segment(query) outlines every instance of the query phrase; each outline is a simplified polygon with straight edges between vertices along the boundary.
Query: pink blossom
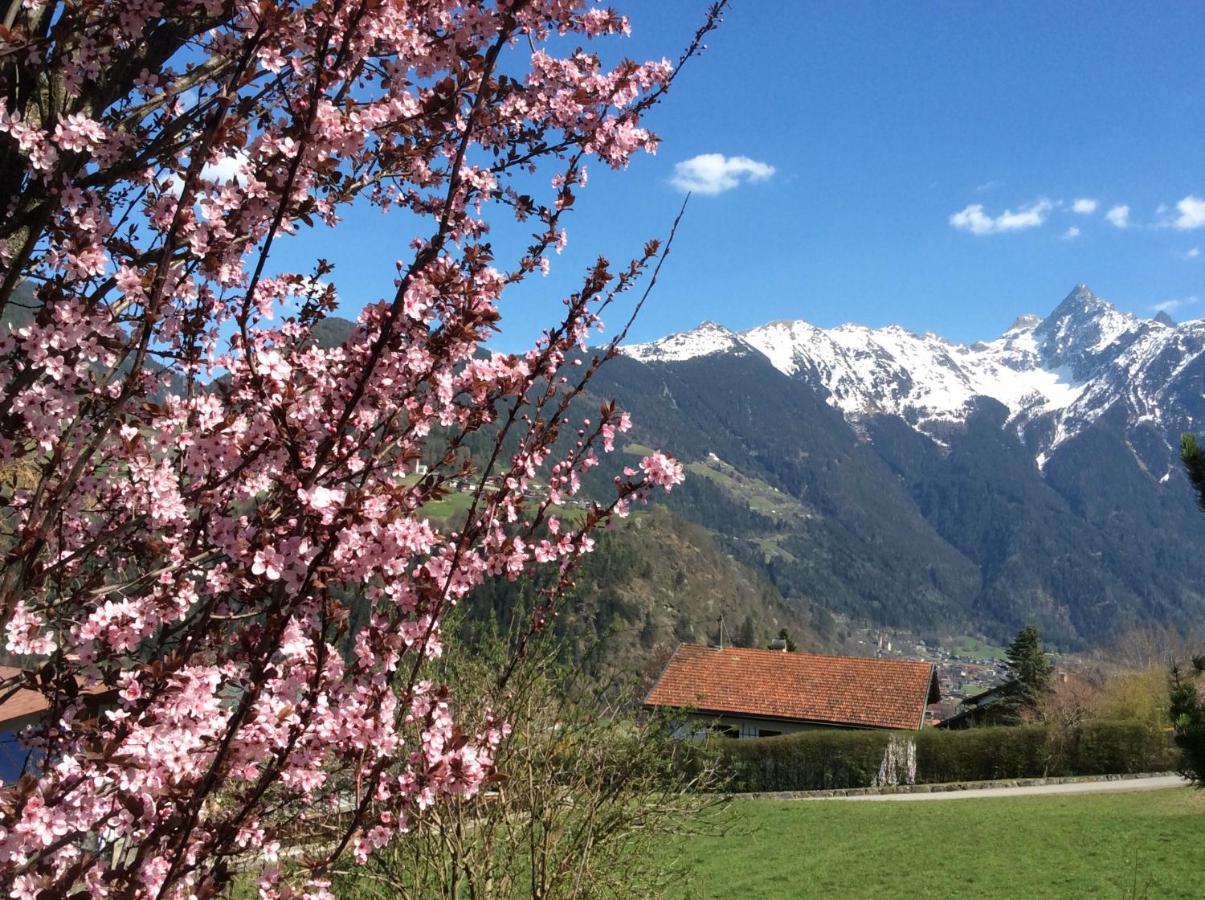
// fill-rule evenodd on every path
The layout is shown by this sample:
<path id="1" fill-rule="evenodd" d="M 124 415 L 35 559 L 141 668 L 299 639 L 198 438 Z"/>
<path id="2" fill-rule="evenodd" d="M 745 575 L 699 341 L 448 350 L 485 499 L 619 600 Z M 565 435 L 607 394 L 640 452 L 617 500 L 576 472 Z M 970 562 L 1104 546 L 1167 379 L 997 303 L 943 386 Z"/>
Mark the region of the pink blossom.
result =
<path id="1" fill-rule="evenodd" d="M 345 491 L 338 489 L 330 489 L 322 486 L 318 486 L 309 491 L 303 490 L 298 492 L 299 498 L 313 510 L 323 510 L 342 503 L 346 495 Z"/>
<path id="2" fill-rule="evenodd" d="M 642 459 L 639 466 L 650 483 L 662 487 L 668 491 L 684 480 L 684 469 L 681 463 L 662 452 L 658 451 Z"/>
<path id="3" fill-rule="evenodd" d="M 11 653 L 41 656 L 50 654 L 56 649 L 57 644 L 50 632 L 45 630 L 46 624 L 43 617 L 30 611 L 24 601 L 18 601 L 5 627 L 7 637 L 6 648 Z"/>
<path id="4" fill-rule="evenodd" d="M 283 557 L 271 547 L 256 552 L 251 570 L 252 574 L 261 575 L 271 581 L 280 579 L 283 568 Z"/>
<path id="5" fill-rule="evenodd" d="M 77 152 L 95 149 L 105 140 L 106 130 L 100 124 L 83 114 L 74 113 L 67 115 L 65 119 L 56 126 L 54 138 L 59 147 L 64 150 Z"/>

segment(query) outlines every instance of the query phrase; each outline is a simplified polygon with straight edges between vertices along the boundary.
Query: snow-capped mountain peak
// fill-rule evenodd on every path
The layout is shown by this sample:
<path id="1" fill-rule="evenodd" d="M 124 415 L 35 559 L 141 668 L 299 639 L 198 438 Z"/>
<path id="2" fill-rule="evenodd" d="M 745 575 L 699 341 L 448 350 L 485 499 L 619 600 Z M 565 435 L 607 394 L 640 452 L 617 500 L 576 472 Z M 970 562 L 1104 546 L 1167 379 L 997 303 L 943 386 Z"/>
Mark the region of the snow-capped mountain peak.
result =
<path id="1" fill-rule="evenodd" d="M 1154 423 L 1166 435 L 1205 419 L 1200 383 L 1205 363 L 1205 320 L 1183 323 L 1150 320 L 1120 311 L 1080 283 L 1045 317 L 1022 315 L 999 338 L 969 345 L 949 341 L 932 333 L 918 335 L 897 325 L 877 328 L 848 324 L 825 330 L 804 321 L 775 321 L 739 334 L 709 321 L 691 331 L 623 349 L 625 353 L 646 362 L 675 362 L 709 354 L 761 352 L 782 373 L 813 383 L 850 420 L 877 414 L 897 415 L 936 440 L 966 419 L 979 397 L 991 397 L 1008 408 L 1008 422 L 1029 442 L 1038 460 L 1120 403 L 1128 421 Z M 1046 424 L 1026 435 L 1040 419 Z"/>
<path id="2" fill-rule="evenodd" d="M 625 354 L 643 362 L 678 362 L 696 357 L 726 352 L 749 352 L 750 348 L 738 334 L 719 324 L 709 321 L 705 321 L 690 331 L 673 334 L 653 342 L 629 345 L 621 348 Z"/>
<path id="3" fill-rule="evenodd" d="M 1022 331 L 1031 331 L 1042 323 L 1042 317 L 1036 314 L 1028 313 L 1019 316 L 1006 331 L 1005 335 L 1015 332 Z"/>
<path id="4" fill-rule="evenodd" d="M 1146 327 L 1146 320 L 1117 310 L 1111 305 L 1094 294 L 1083 284 L 1077 286 L 1035 330 L 1035 334 L 1040 338 L 1043 361 L 1051 365 L 1069 365 L 1083 378 L 1108 355 L 1114 356 L 1121 351 L 1126 343 Z"/>
<path id="5" fill-rule="evenodd" d="M 896 326 L 875 329 L 849 324 L 825 331 L 802 323 L 776 323 L 746 332 L 743 337 L 772 361 L 781 371 L 811 381 L 827 390 L 831 402 L 851 418 L 869 414 L 899 414 L 920 430 L 935 434 L 950 423 L 964 420 L 977 396 L 989 396 L 1005 404 L 1014 413 L 1065 404 L 1076 389 L 1065 370 L 1047 371 L 1040 366 L 1035 331 L 1041 321 L 1035 317 L 1019 320 L 1003 337 L 991 342 L 965 346 L 931 334 L 918 335 Z"/>

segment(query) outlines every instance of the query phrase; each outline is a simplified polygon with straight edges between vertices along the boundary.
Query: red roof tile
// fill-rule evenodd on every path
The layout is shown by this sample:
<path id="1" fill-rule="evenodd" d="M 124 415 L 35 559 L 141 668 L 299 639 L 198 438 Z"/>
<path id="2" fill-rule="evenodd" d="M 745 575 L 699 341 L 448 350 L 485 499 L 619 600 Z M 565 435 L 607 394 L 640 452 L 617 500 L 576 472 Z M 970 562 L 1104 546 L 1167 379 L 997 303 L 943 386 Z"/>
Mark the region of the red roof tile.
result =
<path id="1" fill-rule="evenodd" d="M 26 688 L 20 688 L 5 699 L 0 705 L 0 728 L 12 721 L 23 719 L 28 716 L 43 712 L 50 707 L 44 695 L 37 691 Z M 0 683 L 22 674 L 22 669 L 9 666 L 0 666 Z M 87 685 L 82 688 L 82 693 L 89 695 L 102 695 L 110 690 L 103 685 Z M 6 695 L 12 686 L 5 690 L 0 690 L 0 697 Z"/>
<path id="2" fill-rule="evenodd" d="M 933 666 L 928 662 L 833 656 L 736 648 L 719 649 L 685 643 L 679 647 L 644 703 L 649 707 L 691 708 L 703 712 L 870 728 L 919 729 L 933 682 Z"/>

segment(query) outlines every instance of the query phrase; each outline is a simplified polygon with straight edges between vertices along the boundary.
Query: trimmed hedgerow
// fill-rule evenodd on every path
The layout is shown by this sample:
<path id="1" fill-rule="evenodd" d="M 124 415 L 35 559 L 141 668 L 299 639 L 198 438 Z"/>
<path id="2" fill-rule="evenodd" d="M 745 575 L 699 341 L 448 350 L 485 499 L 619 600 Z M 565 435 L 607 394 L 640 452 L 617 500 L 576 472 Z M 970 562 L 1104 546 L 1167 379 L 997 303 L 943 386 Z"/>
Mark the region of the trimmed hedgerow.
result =
<path id="1" fill-rule="evenodd" d="M 870 785 L 876 776 L 892 733 L 884 731 L 818 730 L 777 737 L 725 741 L 717 747 L 724 763 L 721 767 L 729 773 L 731 790 L 741 792 L 787 790 L 821 790 Z"/>
<path id="2" fill-rule="evenodd" d="M 917 734 L 917 782 L 932 783 L 1038 777 L 1055 774 L 1049 771 L 1050 761 L 1048 728 L 1037 725 L 1013 726 L 999 726 L 950 731 L 935 729 L 924 730 Z"/>
<path id="3" fill-rule="evenodd" d="M 1085 724 L 1075 732 L 1074 757 L 1075 774 L 1091 775 L 1175 770 L 1180 764 L 1180 755 L 1166 732 L 1153 730 L 1143 723 L 1135 721 L 1093 721 Z"/>
<path id="4" fill-rule="evenodd" d="M 1092 721 L 1068 732 L 1041 725 L 983 727 L 957 731 L 933 729 L 914 732 L 815 730 L 780 737 L 729 741 L 711 745 L 721 755 L 729 789 L 737 792 L 840 789 L 872 786 L 892 735 L 916 742 L 916 783 L 932 783 L 1058 776 L 1114 774 L 1173 770 L 1177 765 L 1176 753 L 1167 735 L 1134 721 Z"/>

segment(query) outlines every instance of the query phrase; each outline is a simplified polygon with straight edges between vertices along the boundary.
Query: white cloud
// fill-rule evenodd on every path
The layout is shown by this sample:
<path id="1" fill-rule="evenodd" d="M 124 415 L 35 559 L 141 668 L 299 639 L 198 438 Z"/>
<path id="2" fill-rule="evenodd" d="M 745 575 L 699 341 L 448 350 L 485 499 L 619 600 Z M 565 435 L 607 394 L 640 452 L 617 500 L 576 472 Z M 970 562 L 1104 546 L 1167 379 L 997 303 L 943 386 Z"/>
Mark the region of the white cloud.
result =
<path id="1" fill-rule="evenodd" d="M 985 212 L 982 204 L 972 204 L 949 217 L 949 224 L 957 229 L 967 231 L 978 236 L 1029 229 L 1043 225 L 1054 204 L 1046 199 L 1041 199 L 1015 211 L 1007 210 L 994 218 Z"/>
<path id="2" fill-rule="evenodd" d="M 1075 226 L 1071 226 L 1065 231 L 1061 237 L 1065 240 L 1073 240 L 1081 234 L 1081 230 Z"/>
<path id="3" fill-rule="evenodd" d="M 249 159 L 243 151 L 237 151 L 234 156 L 224 156 L 214 163 L 206 163 L 201 167 L 200 178 L 220 185 L 235 181 L 241 186 L 245 187 L 249 180 L 245 167 Z M 178 173 L 173 172 L 167 175 L 167 190 L 178 197 L 182 194 L 183 180 Z M 181 172 L 187 172 L 187 165 L 182 163 Z"/>
<path id="4" fill-rule="evenodd" d="M 774 166 L 743 156 L 726 157 L 718 153 L 707 153 L 676 163 L 671 181 L 673 185 L 681 191 L 713 195 L 735 188 L 744 180 L 755 182 L 766 180 L 776 172 Z"/>
<path id="5" fill-rule="evenodd" d="M 1193 247 L 1185 251 L 1179 252 L 1175 252 L 1174 255 L 1183 260 L 1187 261 L 1199 258 L 1201 252 L 1199 247 Z"/>
<path id="6" fill-rule="evenodd" d="M 200 177 L 219 183 L 227 183 L 236 179 L 240 185 L 245 185 L 248 181 L 244 168 L 248 160 L 244 152 L 240 151 L 234 156 L 224 156 L 215 163 L 206 163 L 202 168 Z"/>
<path id="7" fill-rule="evenodd" d="M 979 193 L 987 192 L 1003 186 L 1003 182 L 996 180 L 990 180 L 976 186 L 975 191 Z"/>
<path id="8" fill-rule="evenodd" d="M 1200 301 L 1197 296 L 1193 295 L 1187 297 L 1167 300 L 1152 305 L 1151 309 L 1157 312 L 1163 312 L 1170 313 L 1185 306 L 1196 304 Z"/>
<path id="9" fill-rule="evenodd" d="M 1189 195 L 1179 201 L 1176 205 L 1179 214 L 1170 224 L 1174 227 L 1181 230 L 1191 230 L 1205 226 L 1205 200 L 1192 195 Z"/>
<path id="10" fill-rule="evenodd" d="M 1120 229 L 1127 228 L 1130 224 L 1129 218 L 1130 210 L 1130 206 L 1122 204 L 1110 208 L 1105 214 L 1106 220 L 1111 224 Z"/>
<path id="11" fill-rule="evenodd" d="M 1097 200 L 1093 198 L 1076 198 L 1071 205 L 1072 211 L 1078 214 L 1085 215 L 1090 215 L 1096 212 L 1099 204 Z"/>

